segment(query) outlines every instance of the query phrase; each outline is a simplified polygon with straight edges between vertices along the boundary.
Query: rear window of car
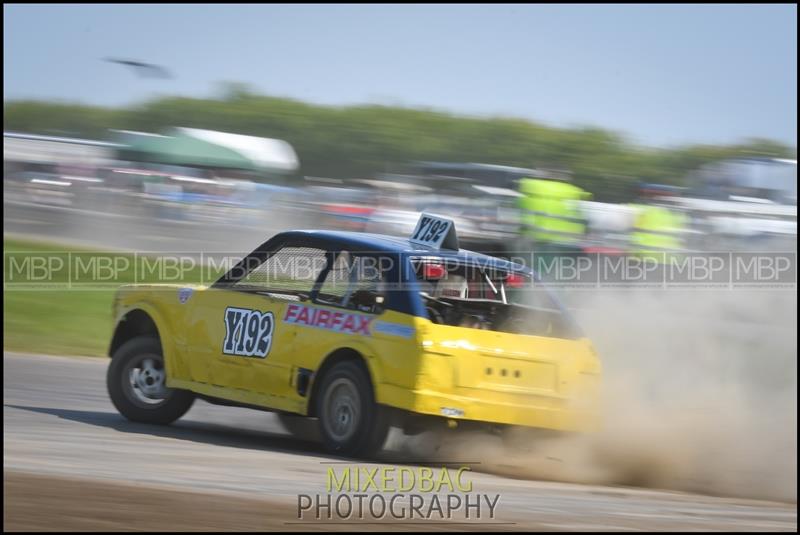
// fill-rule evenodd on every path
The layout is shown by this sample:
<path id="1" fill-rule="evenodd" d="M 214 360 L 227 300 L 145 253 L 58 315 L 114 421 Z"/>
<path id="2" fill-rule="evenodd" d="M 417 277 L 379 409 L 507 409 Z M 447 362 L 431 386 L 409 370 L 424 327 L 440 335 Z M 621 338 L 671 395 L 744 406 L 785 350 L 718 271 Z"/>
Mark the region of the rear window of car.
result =
<path id="1" fill-rule="evenodd" d="M 529 273 L 467 263 L 452 259 L 428 257 L 410 259 L 429 320 L 438 324 L 502 332 L 572 339 L 579 337 L 581 333 L 573 321 L 547 288 L 532 278 Z"/>
<path id="2" fill-rule="evenodd" d="M 516 302 L 524 296 L 523 289 L 531 287 L 533 281 L 527 273 L 519 271 L 508 271 L 456 261 L 452 259 L 433 257 L 420 257 L 411 259 L 415 275 L 422 292 L 434 296 L 452 297 L 470 300 L 491 300 L 501 302 Z"/>

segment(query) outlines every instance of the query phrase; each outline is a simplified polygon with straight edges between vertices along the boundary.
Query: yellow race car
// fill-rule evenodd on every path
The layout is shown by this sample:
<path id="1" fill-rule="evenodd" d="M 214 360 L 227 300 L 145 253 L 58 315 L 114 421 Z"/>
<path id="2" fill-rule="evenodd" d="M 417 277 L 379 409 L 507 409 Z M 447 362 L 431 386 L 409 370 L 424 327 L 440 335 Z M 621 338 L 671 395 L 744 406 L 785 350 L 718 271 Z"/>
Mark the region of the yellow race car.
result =
<path id="1" fill-rule="evenodd" d="M 196 397 L 212 402 L 275 411 L 287 422 L 292 414 L 316 418 L 323 443 L 330 451 L 365 457 L 380 449 L 391 425 L 412 433 L 440 425 L 451 427 L 485 426 L 500 429 L 519 426 L 560 431 L 584 431 L 594 428 L 601 367 L 595 351 L 568 314 L 526 266 L 459 249 L 453 221 L 423 213 L 410 239 L 351 232 L 291 231 L 278 234 L 253 251 L 210 286 L 130 285 L 119 288 L 114 301 L 115 324 L 106 383 L 112 401 L 121 414 L 132 421 L 167 424 L 186 414 Z"/>

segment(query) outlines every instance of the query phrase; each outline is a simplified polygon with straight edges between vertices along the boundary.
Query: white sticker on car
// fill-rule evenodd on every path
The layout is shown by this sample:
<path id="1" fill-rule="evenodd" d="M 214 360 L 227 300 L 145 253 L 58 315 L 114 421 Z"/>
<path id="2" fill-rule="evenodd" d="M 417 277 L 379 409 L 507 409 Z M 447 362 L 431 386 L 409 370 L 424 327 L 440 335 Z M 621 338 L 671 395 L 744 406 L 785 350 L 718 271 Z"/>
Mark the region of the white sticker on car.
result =
<path id="1" fill-rule="evenodd" d="M 185 304 L 193 294 L 193 288 L 180 288 L 178 291 L 178 296 L 180 304 Z"/>
<path id="2" fill-rule="evenodd" d="M 274 329 L 274 317 L 272 312 L 264 312 L 256 310 L 233 307 L 228 307 L 225 311 L 224 321 L 226 332 L 222 350 L 223 354 L 239 356 L 265 358 L 270 351 Z"/>

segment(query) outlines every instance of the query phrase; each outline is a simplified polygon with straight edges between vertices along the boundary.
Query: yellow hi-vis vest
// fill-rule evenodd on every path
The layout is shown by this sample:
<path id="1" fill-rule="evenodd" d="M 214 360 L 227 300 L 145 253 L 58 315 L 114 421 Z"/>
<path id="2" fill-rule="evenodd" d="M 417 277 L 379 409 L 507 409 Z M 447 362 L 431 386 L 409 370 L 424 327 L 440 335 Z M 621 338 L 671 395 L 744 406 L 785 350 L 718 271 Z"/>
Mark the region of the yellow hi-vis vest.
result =
<path id="1" fill-rule="evenodd" d="M 685 217 L 681 213 L 672 211 L 662 206 L 646 205 L 633 205 L 637 210 L 634 226 L 630 239 L 633 252 L 638 254 L 676 252 L 684 248 Z"/>
<path id="2" fill-rule="evenodd" d="M 585 233 L 585 223 L 580 213 L 576 202 L 587 196 L 585 191 L 571 184 L 559 181 L 539 179 L 521 179 L 520 184 L 520 196 L 521 218 L 525 234 L 538 242 L 573 244 L 579 241 Z"/>

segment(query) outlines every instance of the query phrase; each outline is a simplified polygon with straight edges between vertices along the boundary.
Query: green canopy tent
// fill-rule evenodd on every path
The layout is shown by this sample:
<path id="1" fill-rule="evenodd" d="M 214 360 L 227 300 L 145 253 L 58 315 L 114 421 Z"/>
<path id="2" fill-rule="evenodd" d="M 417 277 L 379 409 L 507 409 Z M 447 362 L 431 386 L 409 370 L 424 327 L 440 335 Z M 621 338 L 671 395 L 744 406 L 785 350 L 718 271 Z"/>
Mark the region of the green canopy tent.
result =
<path id="1" fill-rule="evenodd" d="M 121 146 L 117 152 L 118 158 L 123 160 L 182 166 L 238 170 L 260 172 L 286 173 L 295 171 L 298 167 L 297 157 L 291 145 L 281 140 L 263 138 L 205 130 L 186 128 L 173 128 L 165 135 L 159 135 L 124 131 L 118 133 Z"/>
<path id="2" fill-rule="evenodd" d="M 122 146 L 117 152 L 118 158 L 123 160 L 196 167 L 233 169 L 253 171 L 259 171 L 260 167 L 250 159 L 238 152 L 227 147 L 186 135 L 162 136 L 145 134 L 125 133 L 122 140 Z"/>

